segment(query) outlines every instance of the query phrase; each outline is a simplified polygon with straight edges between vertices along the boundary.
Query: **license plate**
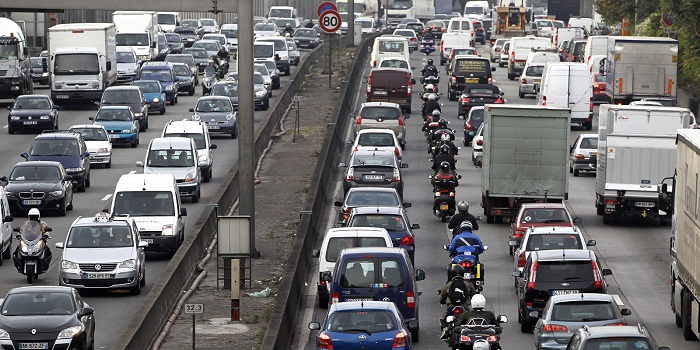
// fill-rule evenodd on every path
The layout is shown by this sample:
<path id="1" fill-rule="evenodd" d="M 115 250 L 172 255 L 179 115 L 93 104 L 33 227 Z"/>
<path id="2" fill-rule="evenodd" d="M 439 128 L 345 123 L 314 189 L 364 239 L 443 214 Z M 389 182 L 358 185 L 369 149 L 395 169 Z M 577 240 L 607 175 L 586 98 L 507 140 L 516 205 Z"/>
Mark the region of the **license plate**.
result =
<path id="1" fill-rule="evenodd" d="M 142 241 L 144 241 L 150 244 L 153 244 L 154 242 L 154 240 L 152 239 L 142 239 Z"/>
<path id="2" fill-rule="evenodd" d="M 366 301 L 372 301 L 375 299 L 371 298 L 349 298 L 345 300 L 348 302 Z"/>
<path id="3" fill-rule="evenodd" d="M 23 124 L 26 125 L 36 125 L 37 123 L 37 121 L 24 121 Z"/>
<path id="4" fill-rule="evenodd" d="M 597 156 L 597 152 L 591 152 L 591 156 Z"/>
<path id="5" fill-rule="evenodd" d="M 111 139 L 115 139 L 119 138 L 119 135 L 109 135 L 110 140 Z"/>
<path id="6" fill-rule="evenodd" d="M 207 125 L 208 129 L 220 129 L 221 127 L 217 125 Z"/>
<path id="7" fill-rule="evenodd" d="M 19 349 L 48 349 L 48 343 L 20 343 L 19 345 Z"/>
<path id="8" fill-rule="evenodd" d="M 57 95 L 56 98 L 61 99 L 68 99 L 69 97 L 69 95 Z"/>
<path id="9" fill-rule="evenodd" d="M 440 209 L 441 211 L 445 211 L 449 209 L 449 205 L 447 204 L 440 204 Z"/>
<path id="10" fill-rule="evenodd" d="M 554 290 L 553 292 L 552 290 L 552 295 L 563 295 L 573 294 L 577 294 L 581 293 L 577 290 Z"/>
<path id="11" fill-rule="evenodd" d="M 466 80 L 465 78 L 465 83 L 478 83 L 479 81 L 479 79 L 477 78 L 467 78 Z"/>
<path id="12" fill-rule="evenodd" d="M 112 278 L 112 274 L 106 273 L 87 273 L 89 274 L 85 274 L 85 278 L 88 279 L 108 279 Z"/>
<path id="13" fill-rule="evenodd" d="M 377 95 L 387 95 L 388 93 L 387 91 L 383 91 L 379 90 L 380 91 L 375 91 L 374 94 Z"/>
<path id="14" fill-rule="evenodd" d="M 635 206 L 638 207 L 651 208 L 655 206 L 655 203 L 653 202 L 635 202 Z"/>
<path id="15" fill-rule="evenodd" d="M 541 81 L 541 79 L 535 79 L 535 81 L 534 79 L 535 83 L 540 83 Z"/>
<path id="16" fill-rule="evenodd" d="M 384 178 L 384 176 L 382 175 L 364 175 L 364 179 L 367 180 L 383 180 Z"/>
<path id="17" fill-rule="evenodd" d="M 39 205 L 41 204 L 41 200 L 23 200 L 22 203 L 24 205 Z"/>

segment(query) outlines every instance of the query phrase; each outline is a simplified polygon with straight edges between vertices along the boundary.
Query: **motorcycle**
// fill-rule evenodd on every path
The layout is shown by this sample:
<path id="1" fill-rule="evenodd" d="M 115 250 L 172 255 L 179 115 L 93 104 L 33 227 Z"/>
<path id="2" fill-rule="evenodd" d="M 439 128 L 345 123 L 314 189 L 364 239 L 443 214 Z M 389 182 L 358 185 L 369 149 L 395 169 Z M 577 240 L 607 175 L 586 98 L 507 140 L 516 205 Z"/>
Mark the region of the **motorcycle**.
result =
<path id="1" fill-rule="evenodd" d="M 456 336 L 455 328 L 459 326 L 457 326 L 457 321 L 459 321 L 461 315 L 467 311 L 464 307 L 460 306 L 456 306 L 452 307 L 448 307 L 446 311 L 445 323 L 446 325 L 448 337 L 442 341 L 447 342 L 451 349 L 455 349 L 459 341 Z M 437 292 L 440 294 L 440 291 Z"/>
<path id="2" fill-rule="evenodd" d="M 420 44 L 420 52 L 427 54 L 425 55 L 431 55 L 429 54 L 436 51 L 435 45 L 436 45 L 434 38 L 430 37 L 423 37 Z"/>
<path id="3" fill-rule="evenodd" d="M 436 86 L 439 84 L 440 80 L 437 69 L 433 70 L 426 71 L 424 76 L 420 78 L 421 84 L 425 85 L 429 84 L 427 81 L 430 81 L 430 84 L 433 84 Z"/>
<path id="4" fill-rule="evenodd" d="M 448 267 L 448 282 L 450 277 L 450 269 L 453 265 L 458 264 L 464 268 L 465 272 L 464 277 L 463 275 L 464 280 L 470 282 L 478 292 L 484 291 L 483 290 L 485 269 L 484 264 L 479 261 L 479 254 L 468 252 L 463 252 L 453 256 L 450 254 L 451 261 Z M 446 245 L 442 247 L 447 251 L 450 250 Z M 488 246 L 484 246 L 484 251 L 488 250 Z"/>
<path id="5" fill-rule="evenodd" d="M 459 336 L 456 349 L 471 349 L 474 343 L 478 340 L 483 340 L 487 341 L 492 349 L 497 350 L 501 350 L 500 342 L 502 331 L 502 327 L 488 324 L 483 318 L 471 318 L 466 324 L 459 327 Z M 497 320 L 501 323 L 506 323 L 508 318 L 504 315 L 499 315 Z"/>
<path id="6" fill-rule="evenodd" d="M 447 222 L 447 220 L 453 216 L 456 210 L 455 191 L 456 186 L 455 179 L 453 178 L 446 179 L 436 178 L 434 174 L 429 176 L 430 179 L 435 178 L 435 183 L 433 189 L 434 194 L 433 211 L 435 216 L 441 219 L 441 222 Z M 461 175 L 455 175 L 456 179 L 461 179 Z"/>
<path id="7" fill-rule="evenodd" d="M 15 237 L 20 242 L 13 255 L 13 262 L 19 273 L 26 275 L 27 281 L 30 285 L 42 274 L 48 270 L 51 260 L 52 255 L 47 245 L 47 240 L 51 238 L 43 234 L 40 222 L 28 221 L 20 228 L 14 228 L 13 231 L 18 233 Z M 47 232 L 53 231 L 49 226 L 43 229 Z"/>
<path id="8" fill-rule="evenodd" d="M 204 96 L 210 94 L 213 86 L 218 80 L 217 75 L 217 70 L 210 66 L 207 66 L 204 71 L 204 77 L 202 80 L 202 95 Z"/>
<path id="9" fill-rule="evenodd" d="M 423 78 L 422 85 L 423 83 L 423 89 L 424 93 L 429 93 L 430 91 L 427 90 L 427 86 L 432 84 L 434 88 L 434 92 L 433 90 L 432 92 L 437 93 L 439 92 L 439 87 L 438 85 L 440 80 L 439 77 L 435 76 L 428 76 Z"/>

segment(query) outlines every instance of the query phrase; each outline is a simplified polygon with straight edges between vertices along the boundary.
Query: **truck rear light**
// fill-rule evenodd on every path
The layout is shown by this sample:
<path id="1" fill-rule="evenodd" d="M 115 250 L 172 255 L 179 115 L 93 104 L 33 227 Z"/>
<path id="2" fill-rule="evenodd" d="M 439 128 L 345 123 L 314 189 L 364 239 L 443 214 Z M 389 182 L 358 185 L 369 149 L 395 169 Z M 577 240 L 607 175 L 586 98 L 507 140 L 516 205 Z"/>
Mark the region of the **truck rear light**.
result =
<path id="1" fill-rule="evenodd" d="M 406 332 L 402 330 L 397 333 L 394 338 L 394 342 L 393 343 L 392 348 L 401 348 L 408 347 L 407 336 Z"/>
<path id="2" fill-rule="evenodd" d="M 672 93 L 673 83 L 673 79 L 668 79 L 667 89 L 667 93 L 670 95 Z"/>
<path id="3" fill-rule="evenodd" d="M 593 112 L 594 106 L 593 97 L 590 97 L 589 99 L 589 103 L 590 109 L 589 107 L 590 112 Z"/>
<path id="4" fill-rule="evenodd" d="M 623 88 L 623 78 L 619 78 L 618 81 L 618 91 L 621 95 Z"/>
<path id="5" fill-rule="evenodd" d="M 332 350 L 333 348 L 332 342 L 330 337 L 326 332 L 322 332 L 319 334 L 318 341 L 318 348 L 321 349 L 325 349 Z"/>
<path id="6" fill-rule="evenodd" d="M 604 200 L 604 204 L 606 208 L 615 208 L 615 207 L 617 204 L 617 199 L 615 198 L 605 198 Z"/>
<path id="7" fill-rule="evenodd" d="M 406 301 L 406 303 L 407 307 L 411 309 L 415 308 L 415 296 L 414 292 L 407 292 Z"/>
<path id="8" fill-rule="evenodd" d="M 534 262 L 536 263 L 533 263 L 532 270 L 528 280 L 527 287 L 527 289 L 535 289 L 535 284 L 536 276 L 537 272 L 538 262 Z"/>
<path id="9" fill-rule="evenodd" d="M 336 293 L 332 293 L 332 296 L 331 301 L 334 305 L 335 304 L 339 303 L 339 295 L 336 291 Z"/>
<path id="10" fill-rule="evenodd" d="M 524 251 L 520 253 L 518 257 L 518 267 L 524 267 L 526 262 L 526 255 Z"/>

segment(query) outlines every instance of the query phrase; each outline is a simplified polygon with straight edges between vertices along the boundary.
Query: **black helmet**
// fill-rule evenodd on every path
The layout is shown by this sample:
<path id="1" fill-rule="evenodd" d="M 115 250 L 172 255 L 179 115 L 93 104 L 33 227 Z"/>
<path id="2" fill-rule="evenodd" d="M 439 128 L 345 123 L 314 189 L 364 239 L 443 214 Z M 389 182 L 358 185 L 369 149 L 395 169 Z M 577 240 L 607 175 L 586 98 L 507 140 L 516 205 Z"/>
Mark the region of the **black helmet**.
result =
<path id="1" fill-rule="evenodd" d="M 427 65 L 433 65 L 433 60 L 432 59 L 428 59 L 427 61 Z"/>
<path id="2" fill-rule="evenodd" d="M 449 162 L 445 161 L 444 161 L 440 163 L 440 169 L 444 171 L 448 171 L 450 170 L 450 166 Z"/>
<path id="3" fill-rule="evenodd" d="M 463 278 L 465 271 L 463 267 L 459 264 L 453 264 L 450 268 L 449 275 L 450 273 L 450 279 L 452 279 L 456 277 L 461 277 Z"/>
<path id="4" fill-rule="evenodd" d="M 442 128 L 447 128 L 448 122 L 444 119 L 440 119 L 438 122 L 438 123 L 441 129 Z"/>
<path id="5" fill-rule="evenodd" d="M 450 150 L 450 147 L 448 145 L 444 145 L 444 143 L 440 148 L 440 152 L 444 154 L 448 154 Z"/>

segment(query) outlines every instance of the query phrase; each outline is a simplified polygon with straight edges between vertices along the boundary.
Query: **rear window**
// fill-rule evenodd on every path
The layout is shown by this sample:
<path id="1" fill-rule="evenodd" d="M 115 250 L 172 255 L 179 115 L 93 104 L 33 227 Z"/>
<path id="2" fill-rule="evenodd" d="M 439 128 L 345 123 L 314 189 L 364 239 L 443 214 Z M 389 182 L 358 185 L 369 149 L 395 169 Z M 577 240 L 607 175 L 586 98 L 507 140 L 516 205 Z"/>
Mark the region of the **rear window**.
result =
<path id="1" fill-rule="evenodd" d="M 525 74 L 526 76 L 530 76 L 541 77 L 543 74 L 544 66 L 529 66 L 526 70 Z"/>
<path id="2" fill-rule="evenodd" d="M 594 74 L 595 82 L 606 82 L 606 77 L 603 75 L 598 74 Z M 670 103 L 667 107 L 671 107 Z"/>
<path id="3" fill-rule="evenodd" d="M 383 53 L 391 52 L 396 53 L 403 53 L 404 51 L 404 43 L 399 41 L 381 41 L 378 46 L 378 52 Z"/>
<path id="4" fill-rule="evenodd" d="M 378 310 L 361 310 L 357 311 L 344 311 L 334 312 L 331 316 L 329 322 L 329 331 L 344 333 L 373 334 L 373 333 L 397 330 L 397 326 L 394 315 L 390 311 Z"/>
<path id="5" fill-rule="evenodd" d="M 475 59 L 460 59 L 455 62 L 454 68 L 454 72 L 459 73 L 476 73 L 487 74 L 491 71 L 489 62 L 487 60 Z"/>
<path id="6" fill-rule="evenodd" d="M 596 138 L 590 137 L 592 138 L 586 138 L 582 139 L 582 140 L 579 147 L 585 149 L 597 149 L 598 143 L 598 139 Z"/>
<path id="7" fill-rule="evenodd" d="M 463 49 L 453 49 L 451 53 L 453 56 L 460 55 L 476 55 L 476 49 L 468 48 L 470 49 L 461 48 Z"/>
<path id="8" fill-rule="evenodd" d="M 537 266 L 536 277 L 538 282 L 551 282 L 574 281 L 591 281 L 594 279 L 591 261 L 539 261 Z"/>
<path id="9" fill-rule="evenodd" d="M 390 157 L 383 155 L 362 155 L 353 157 L 353 167 L 362 166 L 394 166 L 395 164 L 393 155 Z"/>
<path id="10" fill-rule="evenodd" d="M 573 50 L 576 55 L 582 55 L 584 52 L 586 46 L 586 42 L 579 42 L 575 44 L 574 50 Z"/>
<path id="11" fill-rule="evenodd" d="M 391 147 L 395 146 L 394 141 L 393 135 L 386 133 L 364 133 L 366 134 L 361 134 L 357 144 L 361 146 L 380 147 Z"/>
<path id="12" fill-rule="evenodd" d="M 585 350 L 591 350 L 605 349 L 614 350 L 645 350 L 654 349 L 647 339 L 639 337 L 616 337 L 612 338 L 601 338 L 589 339 L 586 343 Z"/>
<path id="13" fill-rule="evenodd" d="M 346 205 L 351 207 L 372 206 L 399 206 L 400 204 L 396 195 L 391 193 L 371 192 L 362 192 L 354 191 L 349 194 L 346 201 Z"/>
<path id="14" fill-rule="evenodd" d="M 565 209 L 557 208 L 539 208 L 537 209 L 526 209 L 523 213 L 521 219 L 521 223 L 549 223 L 564 222 L 568 222 L 568 216 Z"/>
<path id="15" fill-rule="evenodd" d="M 327 262 L 336 262 L 340 251 L 347 248 L 362 247 L 387 247 L 385 239 L 380 237 L 339 237 L 337 238 L 331 238 L 328 242 L 325 258 Z"/>
<path id="16" fill-rule="evenodd" d="M 348 226 L 351 227 L 372 227 L 385 228 L 388 232 L 406 231 L 406 225 L 402 217 L 398 215 L 376 214 L 370 215 L 358 215 L 354 216 Z"/>
<path id="17" fill-rule="evenodd" d="M 550 233 L 546 234 L 534 234 L 530 236 L 525 250 L 530 251 L 534 251 L 558 249 L 582 249 L 583 246 L 579 235 L 565 234 L 559 234 Z"/>
<path id="18" fill-rule="evenodd" d="M 394 108 L 382 107 L 366 107 L 361 110 L 360 116 L 361 115 L 363 119 L 372 119 L 376 120 L 380 119 L 385 120 L 398 120 L 401 115 L 401 113 L 398 109 Z"/>
<path id="19" fill-rule="evenodd" d="M 341 283 L 341 287 L 350 288 L 364 288 L 377 287 L 382 288 L 403 286 L 403 276 L 400 263 L 397 259 L 385 258 L 359 258 L 357 259 L 350 259 L 346 260 L 340 274 Z"/>
<path id="20" fill-rule="evenodd" d="M 484 118 L 484 109 L 480 108 L 478 109 L 472 109 L 470 112 L 469 117 L 469 121 L 479 121 L 483 122 Z"/>
<path id="21" fill-rule="evenodd" d="M 372 88 L 380 88 L 384 89 L 388 88 L 400 90 L 407 89 L 409 83 L 409 79 L 410 74 L 405 71 L 395 70 L 375 70 L 370 73 L 372 80 Z"/>
<path id="22" fill-rule="evenodd" d="M 492 89 L 486 88 L 469 88 L 468 91 L 469 92 L 465 91 L 465 93 L 472 94 L 492 94 L 499 93 Z"/>
<path id="23" fill-rule="evenodd" d="M 574 302 L 564 302 L 554 304 L 552 311 L 552 321 L 575 322 L 590 322 L 617 319 L 617 314 L 612 303 L 604 301 L 578 301 Z"/>

